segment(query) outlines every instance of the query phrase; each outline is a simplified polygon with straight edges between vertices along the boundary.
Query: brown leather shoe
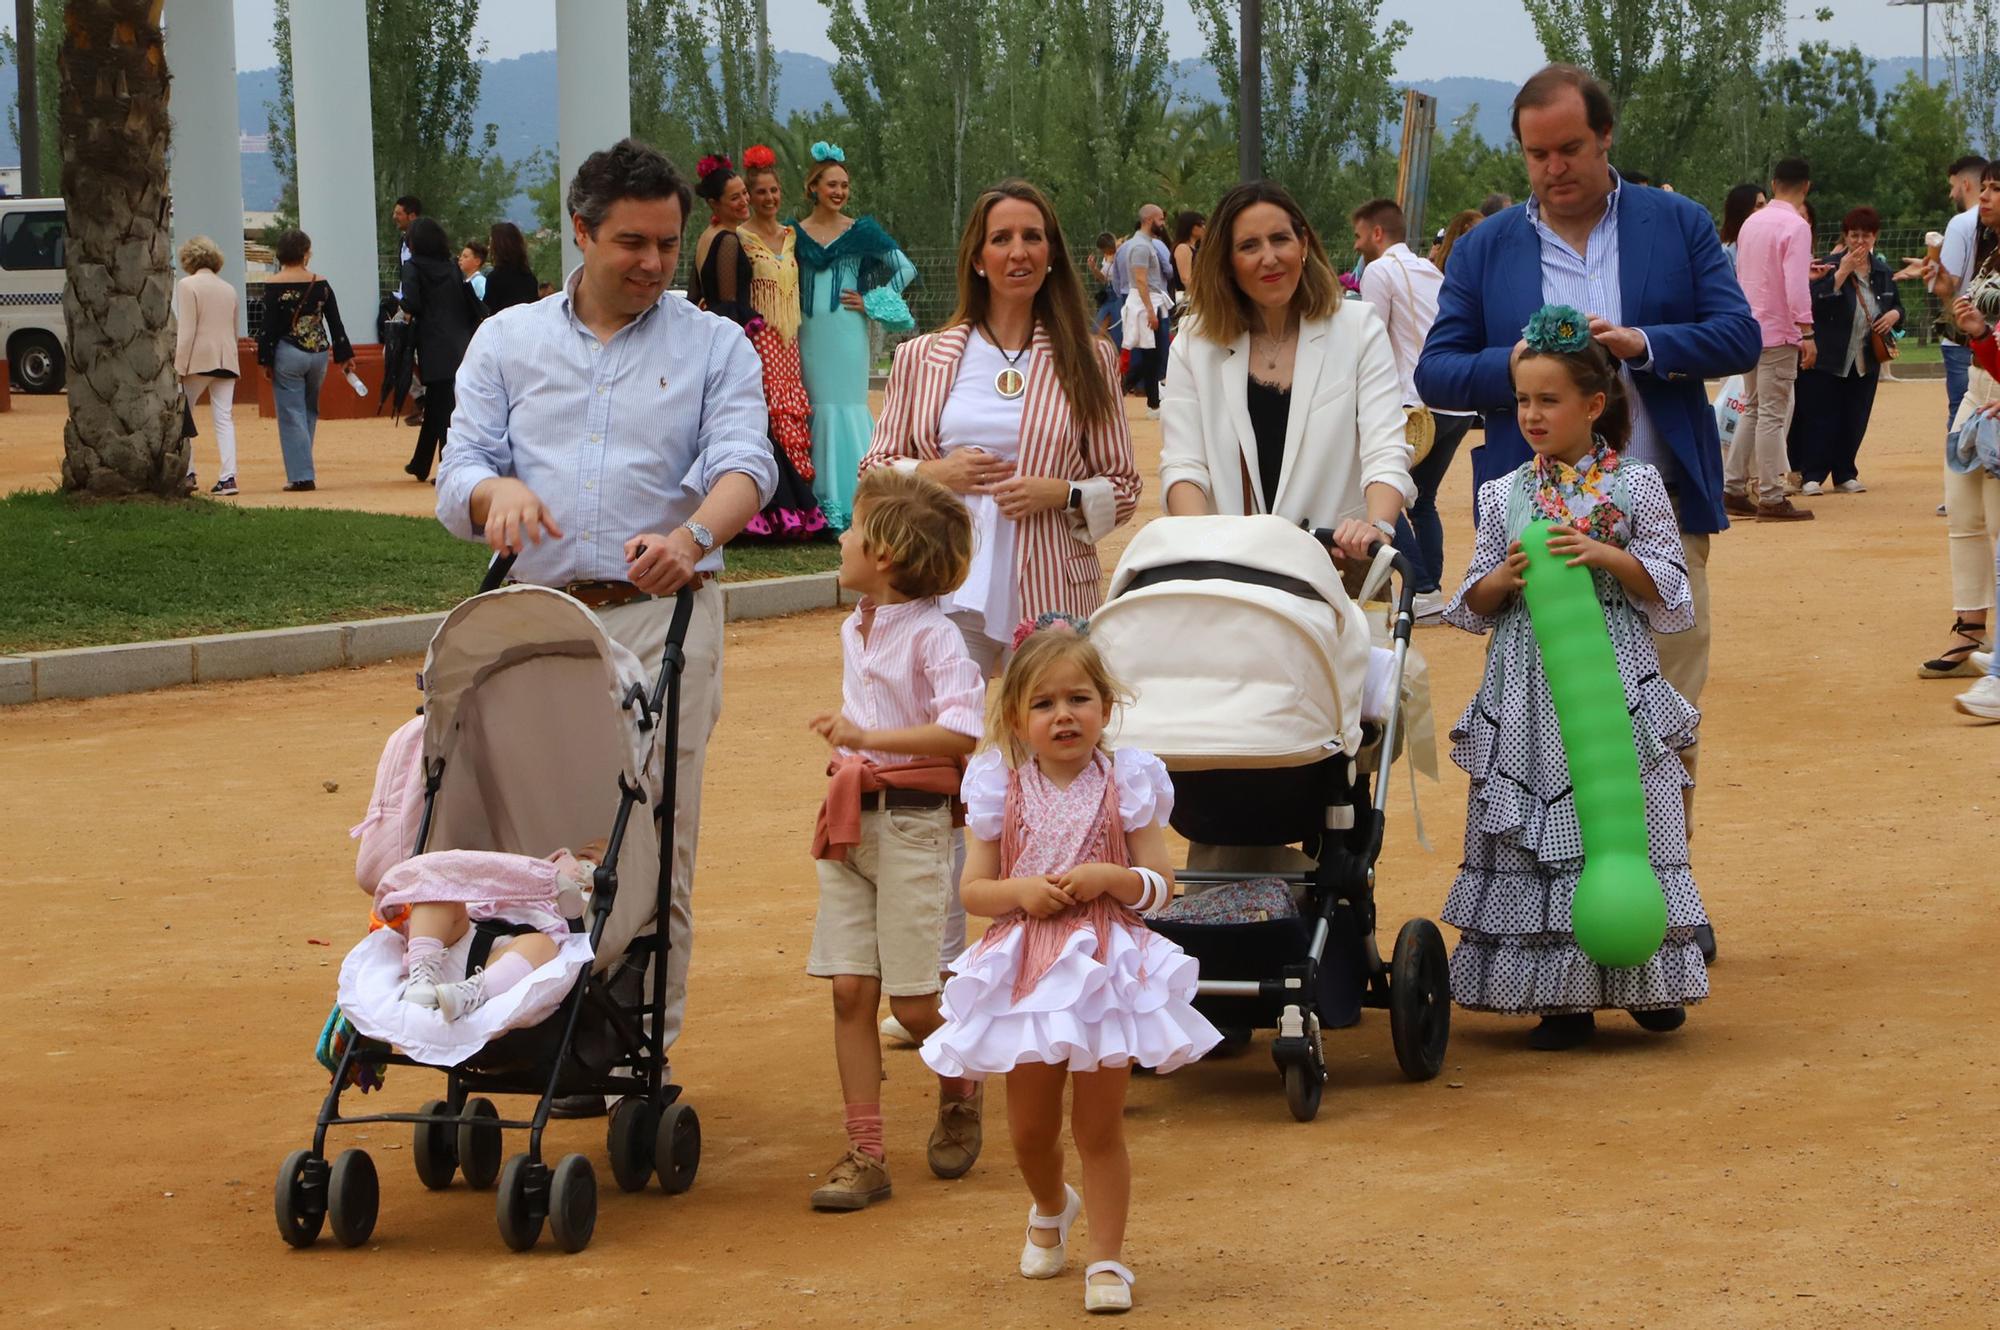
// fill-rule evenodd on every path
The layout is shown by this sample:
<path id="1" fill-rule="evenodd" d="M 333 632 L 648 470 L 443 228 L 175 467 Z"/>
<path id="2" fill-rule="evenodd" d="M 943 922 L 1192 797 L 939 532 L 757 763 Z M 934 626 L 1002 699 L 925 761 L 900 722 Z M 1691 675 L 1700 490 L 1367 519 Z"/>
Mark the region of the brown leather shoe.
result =
<path id="1" fill-rule="evenodd" d="M 934 1175 L 942 1179 L 955 1179 L 963 1176 L 974 1166 L 982 1147 L 983 1082 L 969 1099 L 959 1099 L 941 1093 L 937 1119 L 927 1150 L 928 1163 Z"/>
<path id="2" fill-rule="evenodd" d="M 1784 522 L 1813 520 L 1816 515 L 1813 511 L 1799 507 L 1787 499 L 1782 499 L 1775 503 L 1756 505 L 1756 521 Z"/>
<path id="3" fill-rule="evenodd" d="M 1726 514 L 1755 517 L 1757 513 L 1757 505 L 1745 496 L 1730 493 L 1725 491 L 1723 497 L 1723 504 Z"/>
<path id="4" fill-rule="evenodd" d="M 892 1194 L 886 1163 L 857 1149 L 851 1149 L 829 1171 L 823 1184 L 811 1194 L 811 1204 L 814 1209 L 841 1211 L 859 1210 Z"/>

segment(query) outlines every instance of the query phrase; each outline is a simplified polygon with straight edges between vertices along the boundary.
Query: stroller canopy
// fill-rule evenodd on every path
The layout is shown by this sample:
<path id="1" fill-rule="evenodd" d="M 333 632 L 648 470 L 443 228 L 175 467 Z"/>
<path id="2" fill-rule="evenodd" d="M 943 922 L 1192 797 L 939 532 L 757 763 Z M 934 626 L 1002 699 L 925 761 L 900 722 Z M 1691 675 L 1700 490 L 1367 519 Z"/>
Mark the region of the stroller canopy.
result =
<path id="1" fill-rule="evenodd" d="M 624 784 L 645 793 L 645 813 L 632 816 L 618 862 L 619 893 L 598 952 L 601 964 L 616 959 L 653 918 L 660 848 L 651 813 L 661 794 L 660 726 L 649 733 L 638 726 L 639 709 L 622 704 L 634 686 L 649 694 L 652 686 L 632 653 L 607 637 L 601 624 L 584 605 L 555 589 L 515 585 L 467 599 L 448 616 L 432 639 L 425 665 L 425 769 L 445 764 L 427 850 L 497 850 L 539 857 L 609 836 Z"/>
<path id="2" fill-rule="evenodd" d="M 1137 694 L 1123 713 L 1118 742 L 1151 751 L 1175 769 L 1289 767 L 1359 750 L 1363 687 L 1368 673 L 1370 635 L 1364 615 L 1346 593 L 1326 550 L 1316 538 L 1280 517 L 1244 516 L 1157 518 L 1135 535 L 1112 575 L 1108 601 L 1092 621 L 1091 634 L 1112 670 Z"/>

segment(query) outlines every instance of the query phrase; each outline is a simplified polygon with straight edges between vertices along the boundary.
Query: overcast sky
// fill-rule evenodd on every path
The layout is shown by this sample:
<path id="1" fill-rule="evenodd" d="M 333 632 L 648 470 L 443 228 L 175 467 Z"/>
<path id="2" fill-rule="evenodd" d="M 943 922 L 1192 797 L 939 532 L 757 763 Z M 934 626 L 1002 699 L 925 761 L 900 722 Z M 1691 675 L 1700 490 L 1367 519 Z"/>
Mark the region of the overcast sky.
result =
<path id="1" fill-rule="evenodd" d="M 1384 19 L 1402 18 L 1415 29 L 1398 61 L 1398 77 L 1411 80 L 1460 74 L 1518 80 L 1540 64 L 1541 54 L 1524 10 L 1503 0 L 1383 0 Z M 1794 40 L 1820 36 L 1839 45 L 1854 43 L 1872 57 L 1915 55 L 1921 51 L 1921 9 L 1891 7 L 1886 0 L 1831 0 L 1835 18 L 1824 24 L 1796 18 L 1791 32 Z M 507 58 L 555 46 L 555 0 L 485 0 L 479 26 L 491 59 Z M 835 54 L 826 37 L 826 10 L 820 0 L 768 0 L 775 46 L 830 58 Z M 255 69 L 273 66 L 272 0 L 235 0 L 239 69 Z M 1201 35 L 1191 7 L 1183 0 L 1165 0 L 1169 46 L 1175 58 L 1201 55 Z M 1818 7 L 1820 0 L 1799 0 L 1796 9 L 1803 15 Z M 12 29 L 10 7 L 1 28 Z"/>

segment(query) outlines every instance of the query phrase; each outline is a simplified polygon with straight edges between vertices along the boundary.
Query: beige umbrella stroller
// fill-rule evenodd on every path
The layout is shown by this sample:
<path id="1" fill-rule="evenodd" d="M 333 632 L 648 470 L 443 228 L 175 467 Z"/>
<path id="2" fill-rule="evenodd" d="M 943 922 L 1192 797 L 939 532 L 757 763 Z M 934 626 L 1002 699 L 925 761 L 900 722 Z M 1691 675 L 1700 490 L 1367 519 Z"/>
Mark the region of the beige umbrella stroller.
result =
<path id="1" fill-rule="evenodd" d="M 1273 1052 L 1292 1114 L 1302 1122 L 1316 1117 L 1327 1075 L 1319 1031 L 1358 1022 L 1362 1007 L 1387 1008 L 1397 1060 L 1408 1078 L 1427 1081 L 1440 1071 L 1449 1036 L 1450 1003 L 1446 949 L 1435 923 L 1418 917 L 1403 925 L 1387 964 L 1376 947 L 1375 873 L 1383 841 L 1389 771 L 1401 738 L 1403 678 L 1413 620 L 1414 584 L 1406 561 L 1386 546 L 1378 547 L 1376 569 L 1396 576 L 1395 619 L 1389 649 L 1372 648 L 1369 627 L 1328 556 L 1329 532 L 1307 532 L 1275 516 L 1158 518 L 1136 534 L 1113 573 L 1107 601 L 1092 621 L 1091 634 L 1110 667 L 1137 695 L 1124 710 L 1117 742 L 1150 751 L 1165 763 L 1176 787 L 1172 827 L 1194 843 L 1266 853 L 1274 847 L 1301 846 L 1300 869 L 1288 873 L 1187 870 L 1176 875 L 1188 895 L 1148 923 L 1200 963 L 1196 1008 L 1223 1029 L 1276 1028 Z M 1173 917 L 1203 889 L 1281 879 L 1304 903 L 1268 917 L 1216 922 Z"/>
<path id="2" fill-rule="evenodd" d="M 328 1220 L 342 1245 L 359 1246 L 374 1232 L 380 1194 L 374 1164 L 365 1150 L 350 1148 L 328 1163 L 326 1140 L 333 1126 L 411 1123 L 414 1167 L 427 1188 L 444 1191 L 458 1174 L 475 1191 L 497 1186 L 496 1211 L 502 1239 L 517 1252 L 534 1246 L 546 1220 L 562 1248 L 579 1252 L 592 1238 L 597 1206 L 596 1176 L 587 1156 L 571 1153 L 552 1167 L 542 1159 L 542 1139 L 554 1097 L 576 1094 L 621 1096 L 609 1119 L 608 1156 L 618 1186 L 638 1192 L 655 1176 L 669 1194 L 688 1189 L 701 1155 L 699 1119 L 673 1083 L 656 1035 L 664 1008 L 680 680 L 692 599 L 684 590 L 674 608 L 661 675 L 649 687 L 633 654 L 611 641 L 589 609 L 560 591 L 525 585 L 497 589 L 513 559 L 495 559 L 480 594 L 456 607 L 432 639 L 423 673 L 422 816 L 411 851 L 492 850 L 532 855 L 609 836 L 602 862 L 594 871 L 587 918 L 592 957 L 552 1016 L 500 1034 L 446 1074 L 445 1095 L 412 1112 L 342 1115 L 341 1093 L 361 1071 L 424 1064 L 360 1034 L 347 1040 L 317 1120 L 312 1145 L 285 1158 L 274 1198 L 280 1234 L 292 1246 L 309 1246 Z M 496 937 L 520 930 L 497 920 L 474 925 L 473 964 L 482 964 Z M 534 1095 L 531 1117 L 502 1119 L 488 1094 Z M 526 1130 L 526 1149 L 502 1162 L 503 1132 Z"/>

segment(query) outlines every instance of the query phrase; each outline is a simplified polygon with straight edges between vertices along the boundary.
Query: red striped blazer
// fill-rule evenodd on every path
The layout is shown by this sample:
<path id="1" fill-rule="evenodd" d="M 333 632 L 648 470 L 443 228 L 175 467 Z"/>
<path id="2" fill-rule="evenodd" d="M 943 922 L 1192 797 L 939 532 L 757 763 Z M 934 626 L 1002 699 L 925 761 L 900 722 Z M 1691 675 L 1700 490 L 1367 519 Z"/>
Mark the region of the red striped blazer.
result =
<path id="1" fill-rule="evenodd" d="M 1113 393 L 1114 411 L 1111 421 L 1085 430 L 1070 406 L 1057 377 L 1048 334 L 1038 323 L 1027 360 L 1018 474 L 1059 478 L 1078 484 L 1083 492 L 1082 511 L 1040 511 L 1020 521 L 1016 552 L 1023 615 L 1031 619 L 1051 610 L 1088 618 L 1101 604 L 1103 571 L 1094 543 L 1133 516 L 1141 487 L 1116 378 L 1116 352 L 1105 339 L 1094 339 L 1093 346 Z M 860 470 L 905 461 L 937 460 L 940 456 L 939 421 L 961 365 L 971 328 L 961 325 L 904 341 L 896 348 L 884 404 Z"/>

